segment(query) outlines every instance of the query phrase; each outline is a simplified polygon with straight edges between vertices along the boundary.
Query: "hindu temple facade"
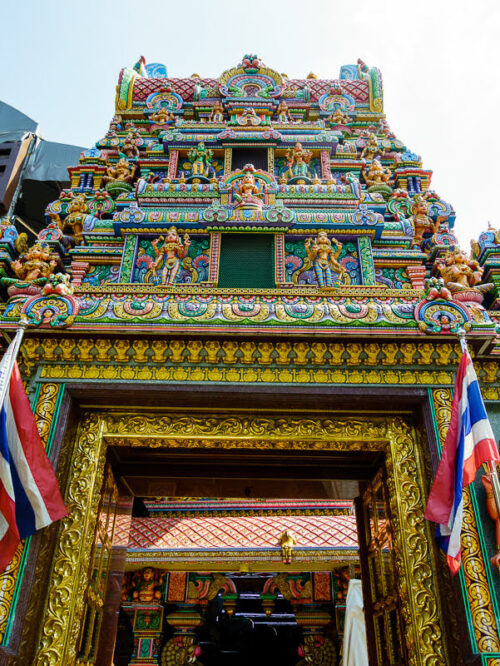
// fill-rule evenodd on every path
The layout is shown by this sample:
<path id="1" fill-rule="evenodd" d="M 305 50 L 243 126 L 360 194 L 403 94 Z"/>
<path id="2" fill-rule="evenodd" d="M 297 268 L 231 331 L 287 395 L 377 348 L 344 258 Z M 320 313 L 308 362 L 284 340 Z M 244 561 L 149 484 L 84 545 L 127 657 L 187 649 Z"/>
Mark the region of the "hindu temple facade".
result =
<path id="1" fill-rule="evenodd" d="M 337 80 L 293 79 L 268 67 L 255 54 L 215 78 L 171 78 L 163 65 L 140 62 L 119 72 L 114 116 L 104 137 L 70 169 L 71 187 L 46 208 L 46 228 L 30 239 L 5 218 L 0 225 L 1 302 L 0 329 L 7 342 L 20 324 L 27 326 L 19 362 L 44 444 L 53 464 L 69 511 L 68 517 L 23 543 L 0 581 L 0 664 L 91 665 L 145 664 L 222 666 L 232 664 L 337 665 L 341 657 L 346 593 L 350 577 L 362 579 L 370 665 L 500 665 L 498 523 L 486 475 L 466 491 L 461 571 L 452 579 L 423 512 L 448 425 L 456 367 L 460 356 L 457 331 L 465 329 L 494 429 L 500 437 L 499 379 L 500 235 L 494 228 L 483 232 L 469 255 L 457 245 L 454 208 L 435 192 L 421 158 L 391 131 L 384 113 L 381 73 L 362 62 L 341 67 Z"/>

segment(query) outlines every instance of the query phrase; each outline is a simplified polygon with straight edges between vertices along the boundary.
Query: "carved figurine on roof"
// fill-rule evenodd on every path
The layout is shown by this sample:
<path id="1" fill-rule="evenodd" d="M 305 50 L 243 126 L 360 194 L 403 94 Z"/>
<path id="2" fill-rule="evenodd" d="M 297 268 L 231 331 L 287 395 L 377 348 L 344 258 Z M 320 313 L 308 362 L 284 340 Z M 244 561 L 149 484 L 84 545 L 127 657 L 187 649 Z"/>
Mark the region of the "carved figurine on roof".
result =
<path id="1" fill-rule="evenodd" d="M 19 258 L 11 262 L 11 267 L 17 277 L 26 282 L 33 282 L 42 278 L 48 278 L 50 275 L 59 264 L 59 260 L 57 256 L 51 252 L 50 247 L 45 243 L 37 242 L 30 248 Z"/>
<path id="2" fill-rule="evenodd" d="M 392 181 L 392 175 L 390 169 L 382 166 L 381 162 L 377 159 L 373 159 L 368 168 L 365 167 L 362 171 L 365 182 L 368 187 L 368 192 L 379 192 L 384 196 L 388 196 L 392 192 L 392 188 L 390 184 Z"/>
<path id="3" fill-rule="evenodd" d="M 456 247 L 453 251 L 448 252 L 441 258 L 437 260 L 435 265 L 438 273 L 443 280 L 447 288 L 453 293 L 460 291 L 476 288 L 481 282 L 483 270 L 475 259 L 470 259 L 464 251 Z"/>
<path id="4" fill-rule="evenodd" d="M 89 211 L 85 195 L 81 194 L 75 195 L 70 191 L 65 194 L 70 200 L 67 206 L 67 215 L 62 219 L 58 212 L 48 210 L 48 214 L 50 218 L 56 222 L 59 228 L 68 237 L 68 243 L 74 241 L 78 245 L 83 242 L 83 238 L 82 234 L 84 221 L 87 216 Z"/>
<path id="5" fill-rule="evenodd" d="M 132 189 L 132 183 L 134 175 L 134 168 L 127 159 L 122 158 L 114 165 L 109 165 L 103 178 L 103 182 L 106 186 L 106 190 L 115 198 L 121 194 L 130 192 Z"/>
<path id="6" fill-rule="evenodd" d="M 376 135 L 374 133 L 370 133 L 367 140 L 365 145 L 361 153 L 360 157 L 369 161 L 374 159 L 378 154 L 379 156 L 381 152 Z"/>
<path id="7" fill-rule="evenodd" d="M 311 183 L 312 174 L 309 166 L 312 156 L 312 151 L 303 148 L 301 143 L 297 142 L 293 150 L 289 149 L 286 154 L 286 158 L 288 169 L 286 172 L 289 182 L 302 184 L 307 183 Z"/>
<path id="8" fill-rule="evenodd" d="M 439 218 L 434 222 L 429 216 L 429 206 L 426 200 L 421 195 L 416 194 L 410 209 L 412 214 L 410 219 L 413 225 L 415 234 L 412 243 L 412 247 L 421 247 L 425 233 L 434 234 L 438 231 L 440 225 Z"/>
<path id="9" fill-rule="evenodd" d="M 239 180 L 235 180 L 232 187 L 233 197 L 237 203 L 236 207 L 244 209 L 262 209 L 264 203 L 263 199 L 266 193 L 266 187 L 264 183 L 259 183 L 256 179 L 254 174 L 256 170 L 253 165 L 249 164 L 243 168 L 243 176 Z"/>
<path id="10" fill-rule="evenodd" d="M 188 158 L 192 165 L 192 177 L 201 177 L 208 178 L 212 161 L 213 151 L 207 148 L 203 142 L 200 142 L 197 147 L 190 150 L 188 154 Z"/>
<path id="11" fill-rule="evenodd" d="M 262 61 L 255 55 L 245 55 L 237 67 L 224 71 L 219 80 L 219 90 L 224 97 L 243 98 L 248 97 L 266 99 L 274 98 L 280 96 L 284 87 L 282 77 L 278 72 L 266 67 Z"/>
<path id="12" fill-rule="evenodd" d="M 287 123 L 291 122 L 291 118 L 288 106 L 285 100 L 281 100 L 277 110 L 277 121 L 281 123 Z"/>
<path id="13" fill-rule="evenodd" d="M 184 243 L 180 240 L 176 227 L 171 227 L 167 232 L 165 237 L 162 236 L 152 241 L 152 246 L 156 256 L 156 259 L 151 266 L 155 275 L 157 269 L 161 269 L 161 284 L 168 286 L 175 284 L 181 264 L 182 260 L 187 256 L 191 242 L 188 234 L 184 234 Z M 157 246 L 161 243 L 160 247 Z"/>
<path id="14" fill-rule="evenodd" d="M 217 100 L 214 105 L 211 112 L 209 120 L 212 123 L 222 123 L 224 120 L 224 110 L 221 102 Z"/>
<path id="15" fill-rule="evenodd" d="M 305 242 L 305 247 L 308 258 L 311 262 L 315 272 L 319 287 L 334 287 L 333 272 L 337 275 L 337 279 L 346 272 L 343 266 L 337 261 L 342 249 L 342 244 L 338 242 L 335 238 L 329 239 L 326 231 L 320 231 L 315 239 L 307 238 Z"/>

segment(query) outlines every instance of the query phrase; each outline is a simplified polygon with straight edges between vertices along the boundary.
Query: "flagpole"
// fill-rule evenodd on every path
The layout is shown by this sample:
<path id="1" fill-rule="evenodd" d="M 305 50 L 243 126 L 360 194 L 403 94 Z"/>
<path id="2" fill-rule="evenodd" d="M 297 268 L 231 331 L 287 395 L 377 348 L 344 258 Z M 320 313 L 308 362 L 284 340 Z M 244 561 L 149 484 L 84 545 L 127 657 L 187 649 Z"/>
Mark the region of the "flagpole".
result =
<path id="1" fill-rule="evenodd" d="M 28 322 L 22 319 L 19 323 L 14 339 L 10 344 L 5 354 L 0 363 L 0 408 L 2 407 L 9 387 L 10 379 L 20 346 L 23 339 L 25 330 Z"/>
<path id="2" fill-rule="evenodd" d="M 491 478 L 494 498 L 498 515 L 500 516 L 500 480 L 496 465 L 493 461 L 486 461 Z M 468 348 L 466 338 L 466 331 L 462 328 L 460 328 L 457 333 L 461 347 L 463 353 L 468 353 Z"/>

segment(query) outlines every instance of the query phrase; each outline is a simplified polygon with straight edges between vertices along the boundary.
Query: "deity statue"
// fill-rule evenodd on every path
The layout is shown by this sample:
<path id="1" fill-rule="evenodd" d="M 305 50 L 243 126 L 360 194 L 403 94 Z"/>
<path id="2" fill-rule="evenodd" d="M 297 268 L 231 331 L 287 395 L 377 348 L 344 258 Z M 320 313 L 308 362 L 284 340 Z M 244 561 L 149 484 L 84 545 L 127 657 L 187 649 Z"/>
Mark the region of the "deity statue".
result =
<path id="1" fill-rule="evenodd" d="M 140 572 L 139 576 L 135 581 L 135 588 L 132 594 L 132 600 L 136 602 L 145 603 L 159 603 L 161 600 L 161 593 L 160 588 L 162 580 L 158 580 L 155 571 L 152 567 L 146 567 Z"/>
<path id="2" fill-rule="evenodd" d="M 307 255 L 313 266 L 319 286 L 322 287 L 326 286 L 330 287 L 334 285 L 332 270 L 338 274 L 342 274 L 346 272 L 344 267 L 338 262 L 338 258 L 342 249 L 342 245 L 334 237 L 331 242 L 325 231 L 320 231 L 315 239 L 307 238 L 305 242 L 305 247 Z M 332 241 L 335 246 L 333 248 Z"/>
<path id="3" fill-rule="evenodd" d="M 287 173 L 289 178 L 298 177 L 309 177 L 309 164 L 312 157 L 312 152 L 307 149 L 303 149 L 301 143 L 297 142 L 293 150 L 289 149 L 286 154 L 286 159 L 288 167 Z"/>
<path id="4" fill-rule="evenodd" d="M 216 102 L 212 109 L 209 120 L 213 123 L 222 123 L 224 120 L 224 110 L 221 102 L 217 101 Z"/>
<path id="5" fill-rule="evenodd" d="M 40 278 L 48 278 L 54 270 L 58 264 L 57 256 L 52 254 L 48 245 L 37 242 L 23 255 L 11 263 L 11 267 L 17 277 L 26 282 L 32 282 Z"/>
<path id="6" fill-rule="evenodd" d="M 257 126 L 261 124 L 262 120 L 256 113 L 255 109 L 252 107 L 247 107 L 237 116 L 236 120 L 237 124 L 243 126 L 248 125 Z"/>
<path id="7" fill-rule="evenodd" d="M 127 159 L 121 158 L 116 164 L 115 166 L 109 165 L 103 179 L 104 183 L 116 182 L 131 183 L 133 179 L 133 169 Z"/>
<path id="8" fill-rule="evenodd" d="M 279 105 L 277 111 L 277 121 L 283 123 L 287 123 L 291 122 L 291 117 L 289 111 L 288 106 L 285 100 L 282 100 Z"/>
<path id="9" fill-rule="evenodd" d="M 295 535 L 291 531 L 287 529 L 283 533 L 280 537 L 279 542 L 281 549 L 281 553 L 282 559 L 285 564 L 290 564 L 292 560 L 292 555 L 293 547 L 296 543 Z"/>
<path id="10" fill-rule="evenodd" d="M 188 154 L 188 158 L 192 165 L 192 176 L 207 176 L 211 164 L 213 152 L 212 150 L 207 150 L 204 143 L 200 142 L 196 149 L 191 149 Z"/>
<path id="11" fill-rule="evenodd" d="M 425 232 L 435 233 L 439 230 L 439 221 L 433 222 L 428 214 L 429 210 L 428 204 L 420 194 L 415 195 L 413 203 L 411 207 L 411 219 L 415 232 L 412 245 L 414 247 L 420 247 L 423 240 L 423 236 Z"/>
<path id="12" fill-rule="evenodd" d="M 372 160 L 381 152 L 379 148 L 377 137 L 374 133 L 369 134 L 367 142 L 361 153 L 361 158 L 363 159 Z"/>
<path id="13" fill-rule="evenodd" d="M 129 132 L 125 137 L 123 145 L 121 149 L 124 154 L 129 158 L 137 158 L 139 155 L 139 150 L 136 144 L 136 136 L 133 132 Z"/>
<path id="14" fill-rule="evenodd" d="M 388 185 L 391 178 L 391 170 L 383 166 L 378 159 L 373 159 L 370 165 L 368 172 L 363 169 L 363 175 L 366 183 L 369 187 L 383 185 L 389 186 Z"/>
<path id="15" fill-rule="evenodd" d="M 454 250 L 446 253 L 443 258 L 436 260 L 436 266 L 438 271 L 443 280 L 445 285 L 453 291 L 459 291 L 473 288 L 481 282 L 483 270 L 477 261 L 469 258 L 465 252 L 458 247 Z"/>
<path id="16" fill-rule="evenodd" d="M 83 224 L 85 219 L 88 214 L 88 207 L 85 195 L 80 194 L 72 198 L 67 208 L 67 216 L 63 221 L 59 215 L 59 214 L 50 212 L 49 217 L 55 221 L 63 233 L 73 236 L 76 244 L 81 244 L 83 240 L 82 234 L 83 230 Z"/>
<path id="17" fill-rule="evenodd" d="M 242 179 L 236 182 L 233 186 L 233 197 L 238 203 L 236 208 L 257 209 L 262 209 L 264 203 L 262 199 L 265 192 L 264 186 L 259 186 L 253 173 L 255 170 L 253 165 L 246 165 L 244 168 L 244 175 Z"/>
<path id="18" fill-rule="evenodd" d="M 156 274 L 156 269 L 161 267 L 161 284 L 171 286 L 175 283 L 182 260 L 187 256 L 191 242 L 188 234 L 184 234 L 184 245 L 180 239 L 176 227 L 171 227 L 167 232 L 166 237 L 160 236 L 159 238 L 152 241 L 153 249 L 157 258 L 152 265 L 153 272 Z M 158 249 L 158 243 L 162 244 Z"/>
<path id="19" fill-rule="evenodd" d="M 164 107 L 161 107 L 155 111 L 150 117 L 155 123 L 162 125 L 169 123 L 174 122 L 175 118 L 173 113 L 168 109 Z"/>
<path id="20" fill-rule="evenodd" d="M 326 122 L 330 125 L 345 125 L 349 123 L 349 117 L 343 112 L 341 108 L 336 108 L 332 114 L 328 117 Z"/>

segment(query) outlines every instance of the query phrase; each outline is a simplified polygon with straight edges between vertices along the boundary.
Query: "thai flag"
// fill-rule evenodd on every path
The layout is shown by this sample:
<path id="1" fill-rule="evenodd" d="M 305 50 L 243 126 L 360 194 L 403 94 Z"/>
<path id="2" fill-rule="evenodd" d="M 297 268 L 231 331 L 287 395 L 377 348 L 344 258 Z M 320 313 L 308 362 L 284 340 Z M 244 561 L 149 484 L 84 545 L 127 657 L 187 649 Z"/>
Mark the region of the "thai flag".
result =
<path id="1" fill-rule="evenodd" d="M 464 350 L 458 369 L 450 422 L 444 446 L 444 450 L 429 497 L 425 514 L 426 518 L 438 523 L 436 539 L 441 548 L 447 553 L 448 566 L 453 574 L 459 570 L 461 557 L 460 550 L 460 540 L 463 512 L 462 489 L 473 481 L 480 466 L 487 461 L 500 462 L 500 456 L 488 418 L 473 365 L 468 350 Z"/>
<path id="2" fill-rule="evenodd" d="M 38 530 L 67 515 L 66 508 L 62 500 L 54 472 L 45 452 L 29 402 L 16 363 L 14 363 L 10 377 L 6 376 L 10 362 L 8 351 L 1 363 L 0 379 L 9 383 L 0 412 L 0 571 L 4 570 L 11 561 L 19 541 L 33 534 Z"/>

